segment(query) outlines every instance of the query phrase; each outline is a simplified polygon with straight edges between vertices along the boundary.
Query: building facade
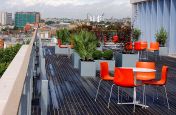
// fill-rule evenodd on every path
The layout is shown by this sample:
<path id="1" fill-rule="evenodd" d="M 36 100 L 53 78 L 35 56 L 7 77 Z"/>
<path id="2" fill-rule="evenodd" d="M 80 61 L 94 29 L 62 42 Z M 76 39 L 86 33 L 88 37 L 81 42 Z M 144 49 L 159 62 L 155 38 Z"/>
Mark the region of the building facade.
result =
<path id="1" fill-rule="evenodd" d="M 12 25 L 12 13 L 4 12 L 0 12 L 0 25 L 4 26 L 5 25 Z"/>
<path id="2" fill-rule="evenodd" d="M 19 28 L 24 28 L 24 27 L 27 23 L 31 23 L 29 24 L 34 23 L 39 23 L 40 21 L 40 13 L 38 12 L 16 12 L 15 15 L 15 26 Z"/>
<path id="3" fill-rule="evenodd" d="M 168 48 L 168 53 L 171 55 L 175 55 L 176 53 L 176 45 L 175 47 L 176 41 L 176 0 L 131 0 L 132 6 L 132 24 L 134 24 L 134 28 L 138 28 L 140 29 L 142 33 L 140 39 L 143 40 L 150 42 L 152 41 L 156 41 L 155 35 L 161 28 L 162 26 L 167 31 L 168 35 L 168 37 L 166 45 Z"/>

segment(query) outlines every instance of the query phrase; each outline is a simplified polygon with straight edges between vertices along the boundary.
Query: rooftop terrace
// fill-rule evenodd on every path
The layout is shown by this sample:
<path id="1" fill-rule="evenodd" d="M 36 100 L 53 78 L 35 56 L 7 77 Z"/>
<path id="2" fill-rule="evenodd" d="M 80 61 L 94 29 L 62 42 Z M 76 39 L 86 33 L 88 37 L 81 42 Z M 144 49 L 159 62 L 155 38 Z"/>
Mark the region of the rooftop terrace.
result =
<path id="1" fill-rule="evenodd" d="M 45 47 L 46 57 L 45 55 L 46 61 L 46 69 L 49 82 L 49 92 L 51 97 L 50 100 L 51 100 L 50 107 L 48 113 L 50 115 L 58 115 L 62 114 L 67 115 L 73 114 L 84 115 L 92 114 L 90 115 L 101 114 L 109 115 L 118 114 L 133 114 L 133 106 L 127 105 L 117 105 L 117 86 L 115 89 L 112 96 L 110 107 L 108 110 L 107 106 L 110 88 L 113 82 L 105 82 L 101 85 L 100 92 L 96 103 L 94 100 L 95 96 L 98 85 L 99 80 L 100 80 L 98 72 L 96 79 L 92 78 L 85 79 L 80 76 L 78 70 L 73 68 L 71 64 L 71 60 L 67 56 L 61 55 L 54 55 L 54 47 Z M 176 108 L 175 110 L 176 103 L 176 99 L 175 95 L 176 89 L 175 85 L 176 83 L 176 65 L 172 62 L 175 62 L 176 60 L 175 58 L 165 57 L 161 57 L 161 61 L 158 60 L 156 63 L 157 65 L 157 75 L 160 75 L 162 65 L 168 65 L 169 67 L 167 86 L 168 92 L 169 102 L 172 109 L 168 110 L 165 98 L 161 95 L 165 93 L 159 93 L 158 92 L 159 96 L 158 100 L 154 94 L 155 98 L 154 103 L 152 98 L 153 92 L 154 87 L 147 87 L 147 104 L 150 107 L 146 109 L 140 107 L 136 107 L 136 111 L 135 114 L 165 114 L 163 115 L 170 114 L 176 114 Z M 119 94 L 124 96 L 120 100 L 124 102 L 132 101 L 132 89 L 127 89 L 123 88 L 124 91 L 123 94 L 121 89 Z M 137 95 L 138 99 L 141 99 L 139 95 L 141 92 L 141 88 L 139 86 Z M 149 59 L 153 62 L 154 58 L 153 55 L 150 55 Z M 163 91 L 161 86 L 158 91 L 161 92 Z"/>

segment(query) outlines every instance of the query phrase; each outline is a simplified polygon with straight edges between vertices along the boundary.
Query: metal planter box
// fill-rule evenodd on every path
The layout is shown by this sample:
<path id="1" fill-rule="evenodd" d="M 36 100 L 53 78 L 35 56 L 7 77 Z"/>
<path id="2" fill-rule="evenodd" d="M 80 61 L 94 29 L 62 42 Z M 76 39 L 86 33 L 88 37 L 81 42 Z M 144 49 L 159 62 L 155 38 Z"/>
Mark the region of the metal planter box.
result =
<path id="1" fill-rule="evenodd" d="M 79 67 L 80 56 L 78 54 L 78 52 L 77 54 L 74 50 L 73 53 L 71 55 L 71 62 L 75 69 L 78 69 Z"/>
<path id="2" fill-rule="evenodd" d="M 115 61 L 116 65 L 115 63 L 116 67 L 136 67 L 136 62 L 139 61 L 139 57 L 138 54 L 125 54 L 116 52 L 115 55 Z"/>
<path id="3" fill-rule="evenodd" d="M 114 72 L 115 64 L 115 60 L 95 60 L 96 66 L 96 70 L 99 71 L 100 71 L 100 62 L 108 62 L 109 67 L 109 71 Z"/>
<path id="4" fill-rule="evenodd" d="M 79 71 L 81 76 L 85 78 L 87 78 L 91 77 L 95 78 L 96 74 L 96 65 L 94 61 L 81 61 L 80 59 L 79 64 Z"/>
<path id="5" fill-rule="evenodd" d="M 57 46 L 55 46 L 55 54 L 68 55 L 72 54 L 73 50 L 74 49 L 65 48 L 61 48 Z"/>
<path id="6" fill-rule="evenodd" d="M 160 47 L 159 50 L 159 55 L 162 56 L 168 56 L 168 48 L 166 47 Z"/>

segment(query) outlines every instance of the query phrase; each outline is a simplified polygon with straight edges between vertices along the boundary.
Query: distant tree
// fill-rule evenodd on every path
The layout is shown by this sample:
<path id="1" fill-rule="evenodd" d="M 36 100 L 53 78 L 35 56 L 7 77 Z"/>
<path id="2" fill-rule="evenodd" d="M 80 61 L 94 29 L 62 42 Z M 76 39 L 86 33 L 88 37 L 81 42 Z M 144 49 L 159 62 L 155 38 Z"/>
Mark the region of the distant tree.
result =
<path id="1" fill-rule="evenodd" d="M 53 21 L 48 21 L 44 23 L 47 25 L 55 24 L 55 22 Z"/>

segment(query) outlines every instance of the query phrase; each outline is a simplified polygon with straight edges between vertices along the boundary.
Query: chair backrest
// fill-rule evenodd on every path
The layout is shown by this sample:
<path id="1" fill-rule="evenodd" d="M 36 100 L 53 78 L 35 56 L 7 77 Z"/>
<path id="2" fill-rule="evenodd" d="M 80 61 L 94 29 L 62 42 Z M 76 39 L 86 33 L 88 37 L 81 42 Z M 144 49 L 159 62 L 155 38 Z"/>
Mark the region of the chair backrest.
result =
<path id="1" fill-rule="evenodd" d="M 140 42 L 135 42 L 134 45 L 134 49 L 137 51 L 141 50 L 141 46 Z"/>
<path id="2" fill-rule="evenodd" d="M 113 42 L 116 43 L 118 42 L 118 37 L 119 36 L 115 35 L 113 37 Z"/>
<path id="3" fill-rule="evenodd" d="M 139 80 L 150 80 L 155 79 L 155 72 L 146 72 L 148 73 L 144 72 L 136 72 L 136 79 Z M 137 68 L 142 68 L 155 69 L 155 63 L 153 62 L 137 62 L 136 65 Z"/>
<path id="4" fill-rule="evenodd" d="M 117 86 L 128 87 L 134 87 L 135 86 L 134 82 L 134 78 L 133 71 L 132 69 L 122 68 L 115 68 L 114 77 L 114 84 L 119 85 Z"/>
<path id="5" fill-rule="evenodd" d="M 140 41 L 140 47 L 142 50 L 147 49 L 148 45 L 149 44 L 145 41 Z"/>
<path id="6" fill-rule="evenodd" d="M 108 62 L 100 62 L 100 77 L 103 78 L 107 76 L 108 74 L 109 76 L 109 69 Z"/>
<path id="7" fill-rule="evenodd" d="M 62 43 L 61 39 L 58 39 L 58 46 L 59 48 L 62 44 Z"/>
<path id="8" fill-rule="evenodd" d="M 159 50 L 159 43 L 157 42 L 151 42 L 150 45 L 150 49 L 155 50 Z"/>
<path id="9" fill-rule="evenodd" d="M 162 68 L 161 79 L 159 81 L 160 85 L 165 85 L 167 80 L 168 66 L 163 66 Z"/>

